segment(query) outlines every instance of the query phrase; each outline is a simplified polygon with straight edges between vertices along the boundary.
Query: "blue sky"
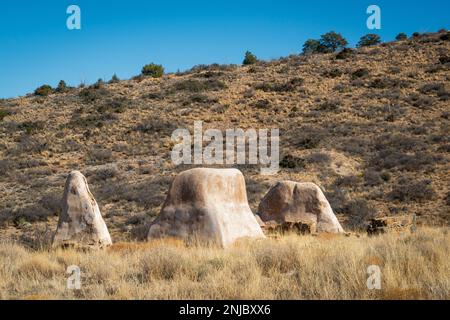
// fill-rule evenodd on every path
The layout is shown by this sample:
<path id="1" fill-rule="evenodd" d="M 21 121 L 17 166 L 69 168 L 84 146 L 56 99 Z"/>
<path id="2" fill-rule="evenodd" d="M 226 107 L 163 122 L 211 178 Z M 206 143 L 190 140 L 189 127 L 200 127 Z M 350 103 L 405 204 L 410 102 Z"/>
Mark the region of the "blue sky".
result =
<path id="1" fill-rule="evenodd" d="M 377 33 L 386 41 L 393 39 L 397 33 L 428 32 L 450 27 L 450 0 L 407 1 L 403 0 L 373 1 L 358 0 L 336 1 L 241 0 L 155 1 L 147 0 L 107 1 L 99 0 L 45 1 L 1 0 L 0 5 L 0 98 L 13 97 L 31 92 L 38 86 L 46 83 L 55 86 L 61 78 L 74 87 L 82 82 L 92 83 L 101 78 L 109 80 L 115 72 L 122 80 L 139 74 L 143 65 L 152 62 L 163 64 L 168 72 L 187 69 L 197 64 L 222 63 L 241 63 L 245 50 L 250 50 L 262 59 L 271 59 L 300 52 L 305 39 L 318 37 L 327 31 L 334 30 L 343 34 L 353 47 L 362 35 L 369 33 Z M 382 30 L 368 30 L 366 26 L 366 8 L 372 4 L 380 5 L 382 17 Z M 75 4 L 81 8 L 81 30 L 68 30 L 66 26 L 67 6 Z"/>

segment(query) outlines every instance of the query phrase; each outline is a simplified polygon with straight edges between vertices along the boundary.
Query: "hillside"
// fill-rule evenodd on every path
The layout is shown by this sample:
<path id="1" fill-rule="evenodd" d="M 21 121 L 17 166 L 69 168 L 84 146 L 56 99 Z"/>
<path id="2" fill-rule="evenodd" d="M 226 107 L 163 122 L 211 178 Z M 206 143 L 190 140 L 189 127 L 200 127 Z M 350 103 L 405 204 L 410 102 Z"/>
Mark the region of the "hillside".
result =
<path id="1" fill-rule="evenodd" d="M 55 228 L 66 174 L 76 168 L 84 173 L 104 215 L 114 242 L 145 238 L 148 223 L 158 214 L 171 180 L 176 173 L 191 166 L 173 166 L 170 157 L 172 131 L 177 128 L 193 129 L 194 120 L 203 120 L 204 129 L 251 128 L 280 128 L 281 171 L 275 176 L 260 176 L 259 166 L 236 165 L 245 175 L 251 209 L 256 212 L 259 201 L 274 181 L 285 179 L 315 182 L 323 189 L 337 215 L 347 229 L 359 228 L 367 218 L 374 215 L 417 214 L 420 224 L 448 226 L 450 219 L 450 140 L 449 136 L 450 120 L 449 89 L 450 71 L 450 43 L 442 32 L 400 41 L 346 51 L 340 54 L 294 55 L 282 59 L 245 66 L 221 65 L 198 66 L 187 72 L 165 75 L 161 78 L 139 76 L 132 79 L 68 89 L 46 96 L 28 95 L 20 98 L 0 100 L 0 240 L 13 239 L 32 245 L 37 237 L 46 240 Z"/>

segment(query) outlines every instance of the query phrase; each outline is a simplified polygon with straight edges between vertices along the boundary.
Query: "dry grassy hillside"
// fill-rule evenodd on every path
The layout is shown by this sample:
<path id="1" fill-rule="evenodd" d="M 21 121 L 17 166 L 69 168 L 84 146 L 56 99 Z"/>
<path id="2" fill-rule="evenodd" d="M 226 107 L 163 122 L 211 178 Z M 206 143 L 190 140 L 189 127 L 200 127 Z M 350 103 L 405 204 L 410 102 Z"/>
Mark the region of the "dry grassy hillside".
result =
<path id="1" fill-rule="evenodd" d="M 192 130 L 194 120 L 204 120 L 204 128 L 279 128 L 282 153 L 281 170 L 277 176 L 260 176 L 258 166 L 237 166 L 245 174 L 250 204 L 255 212 L 260 199 L 275 180 L 286 179 L 315 182 L 324 190 L 333 208 L 348 229 L 360 227 L 366 218 L 375 215 L 417 214 L 419 223 L 448 226 L 450 214 L 449 120 L 450 41 L 438 33 L 346 52 L 342 54 L 294 55 L 283 59 L 246 66 L 213 65 L 196 67 L 187 72 L 166 75 L 158 79 L 140 76 L 127 80 L 76 88 L 46 96 L 29 95 L 21 98 L 0 100 L 0 240 L 10 239 L 34 246 L 37 238 L 44 242 L 55 228 L 66 174 L 76 168 L 84 173 L 99 204 L 114 241 L 140 240 L 145 236 L 147 225 L 158 213 L 174 174 L 187 167 L 175 167 L 170 161 L 171 133 L 175 128 L 184 127 Z"/>

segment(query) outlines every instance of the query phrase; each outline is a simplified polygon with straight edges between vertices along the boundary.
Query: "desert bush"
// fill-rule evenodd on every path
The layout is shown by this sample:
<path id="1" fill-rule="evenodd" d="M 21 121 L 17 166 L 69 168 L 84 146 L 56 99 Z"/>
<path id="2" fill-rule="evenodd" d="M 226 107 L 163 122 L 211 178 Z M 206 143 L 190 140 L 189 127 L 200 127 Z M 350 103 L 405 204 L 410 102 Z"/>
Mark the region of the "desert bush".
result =
<path id="1" fill-rule="evenodd" d="M 60 80 L 56 89 L 55 90 L 56 92 L 61 93 L 67 92 L 69 89 L 69 88 L 66 84 L 64 80 Z"/>
<path id="2" fill-rule="evenodd" d="M 403 88 L 407 88 L 409 85 L 408 81 L 392 78 L 386 77 L 378 78 L 377 78 L 373 80 L 369 83 L 369 87 L 371 88 L 382 89 Z"/>
<path id="3" fill-rule="evenodd" d="M 335 213 L 344 214 L 346 211 L 346 206 L 349 200 L 348 192 L 342 188 L 335 185 L 333 185 L 324 192 L 325 195 L 330 204 L 330 205 Z"/>
<path id="4" fill-rule="evenodd" d="M 109 162 L 112 158 L 112 152 L 111 150 L 99 147 L 94 147 L 89 150 L 87 155 L 90 162 L 95 163 L 102 163 Z"/>
<path id="5" fill-rule="evenodd" d="M 340 69 L 336 68 L 334 68 L 330 70 L 327 70 L 322 74 L 326 77 L 331 78 L 335 78 L 340 77 L 343 73 Z"/>
<path id="6" fill-rule="evenodd" d="M 345 210 L 348 216 L 347 224 L 351 229 L 356 230 L 361 230 L 365 228 L 369 219 L 375 218 L 376 214 L 375 209 L 368 204 L 367 200 L 363 199 L 356 199 L 349 202 L 346 206 Z"/>
<path id="7" fill-rule="evenodd" d="M 193 76 L 194 77 L 208 79 L 216 79 L 221 77 L 225 75 L 226 74 L 224 71 L 220 71 L 208 70 L 207 71 L 195 73 Z"/>
<path id="8" fill-rule="evenodd" d="M 283 83 L 265 82 L 259 83 L 254 86 L 254 89 L 259 90 L 261 90 L 265 92 L 287 92 L 295 90 L 298 86 L 300 86 L 304 83 L 304 79 L 300 78 L 293 78 Z"/>
<path id="9" fill-rule="evenodd" d="M 408 37 L 405 33 L 399 33 L 396 37 L 395 39 L 398 41 L 406 40 Z"/>
<path id="10" fill-rule="evenodd" d="M 433 200 L 435 198 L 436 194 L 432 186 L 432 181 L 427 179 L 418 181 L 415 181 L 409 178 L 400 178 L 389 194 L 388 192 L 388 198 L 392 200 L 398 200 L 402 202 L 419 202 L 419 203 Z"/>
<path id="11" fill-rule="evenodd" d="M 428 83 L 424 85 L 419 88 L 419 92 L 423 93 L 424 94 L 434 93 L 436 94 L 441 91 L 445 91 L 445 87 L 444 84 L 435 82 L 431 83 Z"/>
<path id="12" fill-rule="evenodd" d="M 434 99 L 431 97 L 421 94 L 415 93 L 411 94 L 405 98 L 405 102 L 406 102 L 412 106 L 420 109 L 424 109 L 432 107 L 434 103 Z"/>
<path id="13" fill-rule="evenodd" d="M 350 48 L 344 48 L 344 49 L 337 53 L 336 55 L 336 59 L 339 60 L 344 60 L 353 57 L 356 51 Z"/>
<path id="14" fill-rule="evenodd" d="M 450 144 L 446 144 L 441 146 L 436 150 L 439 152 L 441 152 L 450 153 Z"/>
<path id="15" fill-rule="evenodd" d="M 36 204 L 32 205 L 28 205 L 23 207 L 19 207 L 14 210 L 12 216 L 9 217 L 9 221 L 14 222 L 15 226 L 19 228 L 26 227 L 27 224 L 40 221 L 47 221 L 49 217 L 54 216 L 56 212 L 52 212 L 52 210 L 45 208 L 40 204 Z"/>
<path id="16" fill-rule="evenodd" d="M 200 80 L 190 79 L 179 81 L 174 84 L 173 89 L 177 91 L 185 91 L 192 92 L 196 93 L 206 91 L 218 91 L 226 88 L 226 85 L 221 81 L 217 79 Z"/>
<path id="17" fill-rule="evenodd" d="M 11 114 L 11 112 L 7 110 L 3 109 L 0 109 L 0 121 L 1 121 L 6 117 Z"/>
<path id="18" fill-rule="evenodd" d="M 37 88 L 34 92 L 35 95 L 40 96 L 47 96 L 53 93 L 53 88 L 49 85 L 45 84 Z"/>
<path id="19" fill-rule="evenodd" d="M 393 150 L 384 150 L 377 153 L 372 157 L 370 162 L 372 166 L 380 170 L 385 169 L 394 169 L 410 171 L 417 171 L 422 170 L 431 165 L 433 165 L 441 161 L 442 157 L 438 155 L 435 155 L 425 152 L 406 153 L 404 152 Z"/>
<path id="20" fill-rule="evenodd" d="M 447 206 L 450 206 L 450 192 L 448 192 L 445 196 L 444 201 Z"/>
<path id="21" fill-rule="evenodd" d="M 340 143 L 335 147 L 337 147 L 341 150 L 352 155 L 355 155 L 362 156 L 367 154 L 369 143 L 365 138 L 359 137 L 350 137 L 346 138 L 340 139 Z"/>
<path id="22" fill-rule="evenodd" d="M 135 127 L 135 131 L 139 131 L 146 134 L 157 133 L 169 134 L 170 135 L 178 126 L 178 124 L 173 121 L 164 119 L 159 117 L 154 117 L 146 119 L 141 123 L 139 124 Z"/>
<path id="23" fill-rule="evenodd" d="M 189 70 L 181 74 L 198 73 L 205 71 L 218 71 L 227 72 L 235 70 L 237 67 L 237 65 L 231 64 L 224 64 L 212 63 L 214 64 L 207 65 L 203 64 L 197 65 L 193 67 Z"/>
<path id="24" fill-rule="evenodd" d="M 217 113 L 221 114 L 225 113 L 225 112 L 229 107 L 229 105 L 227 104 L 220 104 L 213 106 L 211 109 L 211 111 Z"/>
<path id="25" fill-rule="evenodd" d="M 48 211 L 49 215 L 53 214 L 53 215 L 57 216 L 60 212 L 62 207 L 61 208 L 62 202 L 62 196 L 59 194 L 54 193 L 56 192 L 51 192 L 53 193 L 48 193 L 41 197 L 41 198 L 38 203 L 40 206 Z"/>
<path id="26" fill-rule="evenodd" d="M 31 135 L 23 134 L 25 135 L 20 136 L 18 142 L 13 149 L 8 150 L 9 155 L 16 155 L 31 154 L 40 153 L 48 149 L 48 142 L 44 141 L 40 138 L 37 138 Z"/>
<path id="27" fill-rule="evenodd" d="M 336 52 L 336 51 L 344 49 L 347 45 L 348 43 L 346 39 L 340 34 L 333 31 L 331 31 L 321 36 L 320 41 L 320 45 L 328 52 Z"/>
<path id="28" fill-rule="evenodd" d="M 6 176 L 6 174 L 11 170 L 15 168 L 14 163 L 13 163 L 8 159 L 0 159 L 0 176 Z"/>
<path id="29" fill-rule="evenodd" d="M 367 34 L 360 38 L 359 42 L 357 43 L 357 47 L 361 47 L 370 46 L 376 45 L 381 43 L 381 37 L 376 34 Z"/>
<path id="30" fill-rule="evenodd" d="M 334 183 L 333 184 L 334 187 L 345 188 L 351 188 L 356 189 L 356 187 L 360 184 L 361 178 L 355 175 L 348 175 L 346 176 L 341 176 L 335 179 Z"/>
<path id="31" fill-rule="evenodd" d="M 333 99 L 331 100 L 327 100 L 317 106 L 316 110 L 320 111 L 329 112 L 337 111 L 341 106 L 342 105 L 342 101 L 338 99 Z"/>
<path id="32" fill-rule="evenodd" d="M 358 78 L 362 78 L 368 76 L 369 74 L 369 70 L 366 68 L 360 68 L 351 73 L 351 77 L 353 80 Z"/>
<path id="33" fill-rule="evenodd" d="M 69 122 L 63 127 L 76 128 L 91 128 L 95 127 L 99 128 L 103 127 L 105 123 L 118 120 L 117 115 L 108 112 L 103 114 L 90 114 L 86 116 L 81 116 L 74 113 L 71 118 Z"/>
<path id="34" fill-rule="evenodd" d="M 303 54 L 307 55 L 309 54 L 322 53 L 324 49 L 321 45 L 320 41 L 318 40 L 313 39 L 309 39 L 303 44 L 303 48 L 302 50 Z"/>
<path id="35" fill-rule="evenodd" d="M 18 125 L 18 129 L 22 130 L 27 134 L 34 134 L 43 129 L 44 129 L 45 125 L 46 124 L 42 121 L 26 121 L 19 124 Z"/>
<path id="36" fill-rule="evenodd" d="M 249 51 L 248 50 L 245 54 L 244 60 L 243 61 L 243 65 L 249 65 L 257 63 L 258 61 L 257 57 Z"/>
<path id="37" fill-rule="evenodd" d="M 112 78 L 110 79 L 109 83 L 118 83 L 120 80 L 116 74 L 113 74 Z"/>
<path id="38" fill-rule="evenodd" d="M 440 35 L 439 39 L 443 41 L 449 41 L 450 39 L 450 32 L 446 32 L 448 33 L 445 33 L 441 35 Z"/>
<path id="39" fill-rule="evenodd" d="M 382 173 L 378 171 L 371 169 L 367 169 L 364 173 L 364 184 L 367 186 L 372 187 L 380 185 L 384 183 L 385 181 L 383 178 Z"/>
<path id="40" fill-rule="evenodd" d="M 279 164 L 281 168 L 294 169 L 304 168 L 305 166 L 305 160 L 299 157 L 294 156 L 289 154 L 288 154 L 284 156 L 283 157 Z"/>
<path id="41" fill-rule="evenodd" d="M 303 149 L 313 149 L 318 147 L 320 143 L 326 136 L 326 131 L 312 126 L 302 126 L 294 131 L 292 134 L 293 139 L 293 146 Z"/>
<path id="42" fill-rule="evenodd" d="M 392 149 L 392 150 L 409 152 L 409 151 L 426 149 L 427 145 L 423 140 L 418 137 L 410 136 L 403 134 L 383 134 L 376 139 L 375 144 L 375 149 L 378 150 Z"/>
<path id="43" fill-rule="evenodd" d="M 439 57 L 439 63 L 441 64 L 445 64 L 450 63 L 450 56 L 441 55 L 443 56 Z"/>
<path id="44" fill-rule="evenodd" d="M 98 84 L 96 85 L 90 86 L 82 89 L 79 94 L 79 97 L 81 97 L 83 102 L 86 103 L 91 103 L 101 99 L 104 99 L 110 96 L 111 94 L 109 90 L 103 86 Z"/>
<path id="45" fill-rule="evenodd" d="M 310 154 L 305 158 L 307 162 L 311 164 L 314 163 L 319 164 L 321 165 L 330 163 L 331 159 L 331 158 L 327 153 L 321 152 L 314 152 Z"/>
<path id="46" fill-rule="evenodd" d="M 121 97 L 118 97 L 108 98 L 101 106 L 96 109 L 100 113 L 110 112 L 117 113 L 123 113 L 132 103 L 132 101 L 126 97 L 119 96 Z"/>
<path id="47" fill-rule="evenodd" d="M 254 104 L 254 108 L 255 107 L 259 109 L 269 109 L 271 105 L 269 100 L 265 99 L 259 99 L 261 100 L 257 100 Z"/>
<path id="48" fill-rule="evenodd" d="M 159 78 L 163 76 L 164 72 L 164 66 L 152 63 L 144 66 L 141 71 L 142 75 L 147 76 L 149 76 L 155 78 Z"/>
<path id="49" fill-rule="evenodd" d="M 347 46 L 348 42 L 341 34 L 331 31 L 321 36 L 320 40 L 309 39 L 304 43 L 303 48 L 303 54 L 329 53 L 335 52 L 343 49 Z"/>
<path id="50" fill-rule="evenodd" d="M 200 93 L 195 93 L 188 97 L 187 100 L 183 101 L 183 105 L 188 105 L 192 103 L 205 104 L 213 104 L 218 102 L 218 99 L 213 97 L 208 97 L 210 96 Z"/>
<path id="51" fill-rule="evenodd" d="M 118 176 L 119 175 L 119 171 L 116 165 L 107 165 L 105 166 L 97 169 L 86 173 L 86 177 L 88 177 L 90 181 L 95 182 L 105 181 L 113 178 Z"/>

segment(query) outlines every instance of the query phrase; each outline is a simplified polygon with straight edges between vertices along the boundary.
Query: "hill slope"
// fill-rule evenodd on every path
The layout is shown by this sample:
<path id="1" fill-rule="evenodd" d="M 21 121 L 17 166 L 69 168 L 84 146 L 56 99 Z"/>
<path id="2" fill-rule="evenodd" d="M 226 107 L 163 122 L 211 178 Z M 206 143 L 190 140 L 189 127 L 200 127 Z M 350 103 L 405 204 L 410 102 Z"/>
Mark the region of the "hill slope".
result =
<path id="1" fill-rule="evenodd" d="M 258 166 L 236 166 L 244 172 L 251 207 L 255 212 L 259 201 L 272 183 L 282 179 L 316 182 L 324 190 L 334 209 L 347 228 L 358 227 L 364 219 L 373 215 L 417 214 L 422 223 L 448 225 L 450 216 L 449 119 L 449 70 L 450 42 L 440 34 L 430 34 L 418 38 L 350 51 L 340 55 L 330 54 L 295 56 L 248 66 L 201 65 L 185 73 L 164 75 L 161 79 L 145 77 L 69 90 L 44 97 L 32 95 L 15 99 L 0 100 L 0 239 L 13 238 L 28 242 L 37 234 L 46 234 L 55 227 L 66 174 L 71 170 L 79 169 L 86 175 L 114 240 L 142 239 L 146 232 L 146 224 L 157 215 L 173 176 L 189 166 L 174 166 L 170 159 L 172 131 L 177 128 L 189 128 L 192 132 L 194 120 L 204 120 L 204 129 L 251 128 L 280 128 L 282 169 L 277 176 L 260 176 Z"/>

